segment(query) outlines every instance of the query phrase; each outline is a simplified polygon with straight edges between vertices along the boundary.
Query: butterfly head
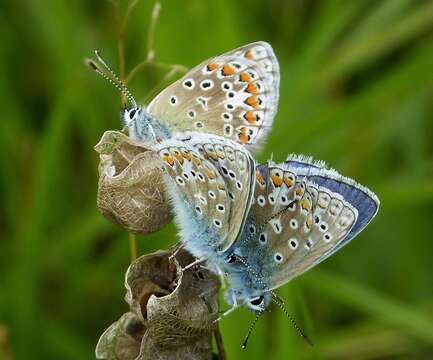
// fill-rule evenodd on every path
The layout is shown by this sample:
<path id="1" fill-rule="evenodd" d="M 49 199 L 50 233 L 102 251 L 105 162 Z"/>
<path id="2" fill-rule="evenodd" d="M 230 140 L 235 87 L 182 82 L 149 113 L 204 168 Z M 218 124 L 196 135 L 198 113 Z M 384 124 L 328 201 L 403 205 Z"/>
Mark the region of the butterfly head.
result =
<path id="1" fill-rule="evenodd" d="M 134 107 L 122 109 L 121 114 L 121 119 L 127 128 L 130 128 L 139 118 L 145 110 L 144 107 L 140 106 L 134 106 Z"/>
<path id="2" fill-rule="evenodd" d="M 253 312 L 258 313 L 263 313 L 269 305 L 271 301 L 271 297 L 270 293 L 264 293 L 254 296 L 250 296 L 246 298 L 244 303 L 247 308 Z"/>
<path id="3" fill-rule="evenodd" d="M 254 293 L 250 293 L 247 289 L 242 290 L 231 288 L 225 295 L 227 302 L 231 305 L 242 305 L 251 311 L 257 314 L 263 313 L 269 305 L 272 299 L 270 292 L 260 292 L 254 291 Z"/>
<path id="4" fill-rule="evenodd" d="M 170 131 L 166 124 L 151 115 L 144 106 L 135 106 L 122 109 L 120 117 L 122 122 L 125 124 L 131 138 L 137 141 L 144 142 L 149 142 L 158 141 L 169 138 L 171 135 Z"/>

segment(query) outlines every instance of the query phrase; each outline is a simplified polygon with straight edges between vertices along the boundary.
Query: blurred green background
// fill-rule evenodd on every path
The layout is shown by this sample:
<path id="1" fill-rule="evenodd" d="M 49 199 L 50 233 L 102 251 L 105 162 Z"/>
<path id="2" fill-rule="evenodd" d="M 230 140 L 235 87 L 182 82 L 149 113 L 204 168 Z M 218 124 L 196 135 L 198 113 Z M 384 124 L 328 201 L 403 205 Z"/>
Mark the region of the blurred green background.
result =
<path id="1" fill-rule="evenodd" d="M 258 39 L 272 43 L 281 65 L 281 103 L 268 144 L 258 159 L 282 160 L 291 152 L 313 155 L 374 190 L 383 202 L 377 218 L 356 240 L 326 262 L 279 290 L 293 315 L 317 345 L 312 349 L 301 340 L 283 314 L 276 307 L 259 321 L 246 351 L 239 348 L 253 315 L 241 309 L 220 323 L 229 359 L 432 359 L 433 351 L 433 1 L 392 0 L 380 1 L 308 0 L 162 1 L 162 10 L 155 34 L 156 60 L 191 67 L 209 57 Z M 118 70 L 116 22 L 110 1 L 26 0 L 0 3 L 0 97 L 2 101 L 0 135 L 0 359 L 92 359 L 99 335 L 125 311 L 123 279 L 129 262 L 128 234 L 102 217 L 96 207 L 98 157 L 93 148 L 105 129 L 119 129 L 119 94 L 82 64 L 95 48 L 101 49 L 108 61 Z M 141 0 L 131 13 L 125 37 L 126 71 L 130 70 L 146 57 L 151 1 Z M 138 99 L 145 98 L 166 72 L 150 67 L 137 74 L 129 86 Z M 176 230 L 172 225 L 156 234 L 138 239 L 140 255 L 168 246 L 176 241 Z M 121 13 L 126 9 L 127 1 L 118 3 Z"/>

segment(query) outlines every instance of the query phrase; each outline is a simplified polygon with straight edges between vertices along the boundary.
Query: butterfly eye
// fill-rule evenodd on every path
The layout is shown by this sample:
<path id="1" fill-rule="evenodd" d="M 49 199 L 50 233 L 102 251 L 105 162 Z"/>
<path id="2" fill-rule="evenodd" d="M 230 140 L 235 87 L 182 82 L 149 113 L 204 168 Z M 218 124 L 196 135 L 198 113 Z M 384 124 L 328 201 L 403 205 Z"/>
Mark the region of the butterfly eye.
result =
<path id="1" fill-rule="evenodd" d="M 233 254 L 229 256 L 226 261 L 228 262 L 226 263 L 230 263 L 230 264 L 235 262 L 236 260 L 236 256 Z"/>
<path id="2" fill-rule="evenodd" d="M 253 298 L 250 300 L 250 304 L 254 306 L 259 306 L 263 304 L 264 298 L 263 296 L 258 296 L 260 297 Z"/>
<path id="3" fill-rule="evenodd" d="M 129 113 L 129 118 L 132 120 L 134 117 L 137 111 L 136 109 L 132 109 Z"/>

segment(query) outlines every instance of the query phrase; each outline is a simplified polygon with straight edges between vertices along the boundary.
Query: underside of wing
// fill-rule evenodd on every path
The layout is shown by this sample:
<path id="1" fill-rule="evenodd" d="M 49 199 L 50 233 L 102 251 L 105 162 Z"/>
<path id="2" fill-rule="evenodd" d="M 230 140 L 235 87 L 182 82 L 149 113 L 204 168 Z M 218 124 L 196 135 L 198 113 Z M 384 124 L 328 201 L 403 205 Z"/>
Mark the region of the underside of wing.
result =
<path id="1" fill-rule="evenodd" d="M 326 170 L 322 162 L 314 162 L 307 158 L 291 158 L 289 162 L 281 165 L 270 164 L 259 166 L 256 171 L 256 185 L 254 199 L 243 235 L 233 246 L 265 281 L 270 289 L 278 287 L 298 276 L 330 256 L 361 231 L 375 215 L 379 204 L 376 196 L 365 188 L 331 170 Z"/>
<path id="2" fill-rule="evenodd" d="M 167 123 L 174 133 L 193 131 L 210 133 L 226 137 L 246 146 L 251 150 L 257 148 L 259 144 L 263 142 L 272 125 L 278 104 L 279 88 L 279 66 L 271 46 L 264 42 L 257 42 L 239 48 L 227 53 L 205 61 L 193 69 L 180 79 L 161 92 L 148 106 L 148 111 L 157 118 Z"/>
<path id="3" fill-rule="evenodd" d="M 245 150 L 237 144 L 218 137 L 206 137 L 199 135 L 193 136 L 187 141 L 167 140 L 157 146 L 157 150 L 162 160 L 166 173 L 167 188 L 173 205 L 177 223 L 181 230 L 182 241 L 192 242 L 195 248 L 211 252 L 221 251 L 229 246 L 236 238 L 244 221 L 246 210 L 251 198 L 249 192 L 252 166 Z"/>

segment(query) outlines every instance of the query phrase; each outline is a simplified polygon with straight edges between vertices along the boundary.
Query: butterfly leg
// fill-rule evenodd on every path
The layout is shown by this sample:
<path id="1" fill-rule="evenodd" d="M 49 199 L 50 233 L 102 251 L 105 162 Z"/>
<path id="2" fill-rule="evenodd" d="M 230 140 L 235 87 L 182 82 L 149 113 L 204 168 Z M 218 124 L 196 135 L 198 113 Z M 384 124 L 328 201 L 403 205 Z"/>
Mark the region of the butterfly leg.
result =
<path id="1" fill-rule="evenodd" d="M 185 267 L 181 269 L 181 272 L 183 272 L 207 260 L 205 259 L 207 258 L 200 258 L 198 259 L 197 259 Z"/>
<path id="2" fill-rule="evenodd" d="M 219 321 L 224 317 L 228 315 L 238 308 L 238 305 L 236 297 L 234 293 L 232 293 L 232 303 L 233 303 L 232 307 L 225 311 L 222 315 L 217 318 L 214 322 L 218 322 Z"/>
<path id="3" fill-rule="evenodd" d="M 172 261 L 179 252 L 181 250 L 184 248 L 184 243 L 180 243 L 180 245 L 178 245 L 174 252 L 169 256 L 169 261 Z"/>

